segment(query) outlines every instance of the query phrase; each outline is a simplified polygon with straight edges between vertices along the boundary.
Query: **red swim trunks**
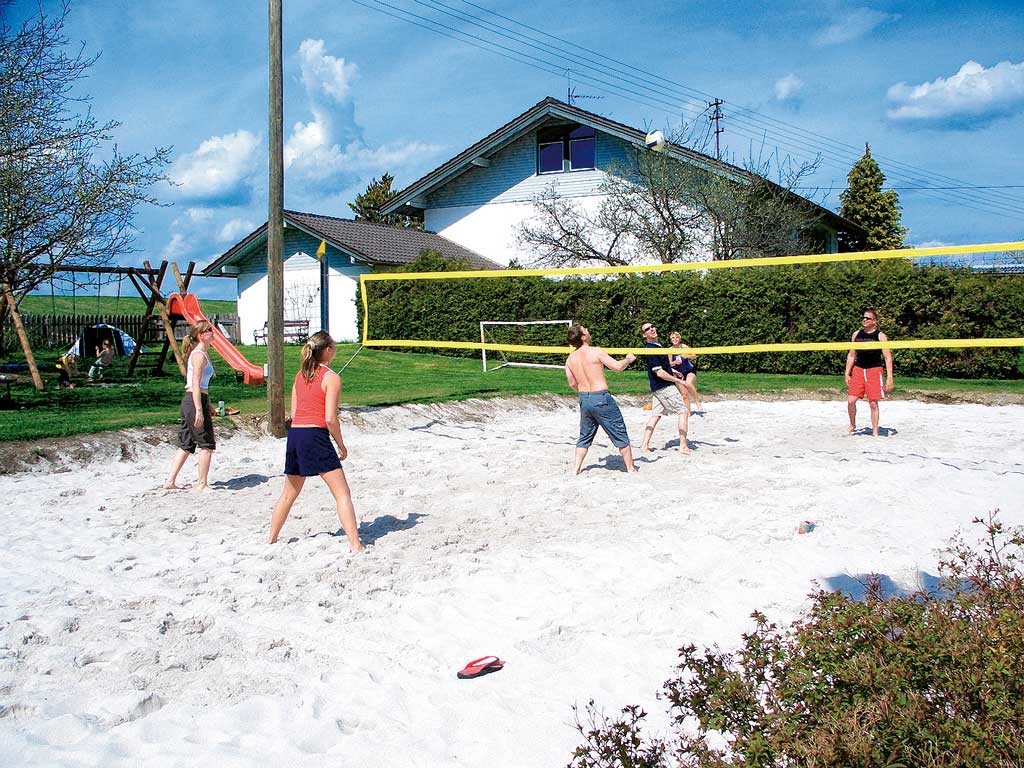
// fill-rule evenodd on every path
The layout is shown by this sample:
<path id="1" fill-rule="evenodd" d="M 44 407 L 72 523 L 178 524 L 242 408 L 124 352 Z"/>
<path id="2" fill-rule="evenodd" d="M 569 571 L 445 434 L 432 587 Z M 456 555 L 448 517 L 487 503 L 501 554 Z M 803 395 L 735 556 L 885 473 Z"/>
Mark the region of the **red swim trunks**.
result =
<path id="1" fill-rule="evenodd" d="M 884 400 L 883 371 L 882 366 L 865 369 L 854 365 L 852 370 L 848 393 L 849 397 L 865 398 L 870 401 Z"/>

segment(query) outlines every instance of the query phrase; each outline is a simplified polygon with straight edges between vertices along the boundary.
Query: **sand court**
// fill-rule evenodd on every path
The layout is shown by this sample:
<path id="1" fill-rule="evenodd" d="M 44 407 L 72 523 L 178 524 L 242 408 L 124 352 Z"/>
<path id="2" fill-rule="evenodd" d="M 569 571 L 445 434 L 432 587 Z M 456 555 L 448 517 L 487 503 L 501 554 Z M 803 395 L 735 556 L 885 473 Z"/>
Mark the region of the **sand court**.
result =
<path id="1" fill-rule="evenodd" d="M 958 529 L 976 538 L 969 521 L 998 507 L 1006 523 L 1024 524 L 1024 406 L 942 405 L 898 400 L 882 404 L 883 438 L 846 434 L 845 402 L 718 401 L 690 420 L 691 457 L 667 450 L 636 454 L 637 476 L 626 476 L 618 452 L 600 432 L 578 477 L 569 476 L 578 420 L 573 399 L 551 397 L 345 411 L 341 420 L 350 454 L 345 466 L 368 554 L 350 555 L 325 484 L 309 482 L 275 546 L 265 544 L 271 508 L 281 488 L 284 442 L 239 432 L 219 444 L 211 473 L 216 495 L 159 491 L 172 450 L 131 437 L 92 438 L 94 461 L 47 462 L 0 478 L 3 572 L 0 590 L 0 765 L 97 765 L 499 766 L 564 765 L 578 742 L 571 707 L 593 698 L 610 713 L 635 702 L 648 711 L 655 732 L 669 724 L 655 693 L 672 673 L 677 648 L 687 642 L 735 648 L 754 608 L 783 623 L 799 615 L 814 584 L 859 592 L 858 576 L 877 572 L 892 589 L 911 590 L 934 579 L 942 550 Z M 489 654 L 505 659 L 505 669 L 474 681 L 455 678 L 465 662 Z M 635 450 L 647 417 L 640 399 L 619 399 Z M 674 429 L 662 421 L 652 444 L 674 447 Z M 817 523 L 813 533 L 795 533 L 803 519 Z"/>

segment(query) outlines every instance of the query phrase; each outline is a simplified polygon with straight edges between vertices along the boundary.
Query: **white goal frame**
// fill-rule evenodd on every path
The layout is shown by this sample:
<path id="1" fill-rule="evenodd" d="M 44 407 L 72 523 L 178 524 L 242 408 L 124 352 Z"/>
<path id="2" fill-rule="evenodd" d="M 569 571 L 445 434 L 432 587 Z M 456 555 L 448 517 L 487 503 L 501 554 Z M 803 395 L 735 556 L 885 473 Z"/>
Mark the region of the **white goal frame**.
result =
<path id="1" fill-rule="evenodd" d="M 544 320 L 542 321 L 480 321 L 480 332 L 481 344 L 486 343 L 485 330 L 487 326 L 520 326 L 543 325 L 563 325 L 571 328 L 573 320 Z M 503 367 L 548 368 L 563 368 L 563 365 L 535 363 L 516 362 L 507 360 L 504 355 L 499 352 L 504 362 L 489 369 L 487 363 L 487 349 L 481 349 L 483 373 L 495 371 Z"/>

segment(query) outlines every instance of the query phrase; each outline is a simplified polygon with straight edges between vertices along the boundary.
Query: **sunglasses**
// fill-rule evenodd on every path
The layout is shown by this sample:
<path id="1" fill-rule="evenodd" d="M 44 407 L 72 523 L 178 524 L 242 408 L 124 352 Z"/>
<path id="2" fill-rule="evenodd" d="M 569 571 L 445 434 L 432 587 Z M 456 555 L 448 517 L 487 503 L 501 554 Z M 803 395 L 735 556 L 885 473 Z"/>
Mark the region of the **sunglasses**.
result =
<path id="1" fill-rule="evenodd" d="M 651 325 L 649 325 L 646 327 L 641 328 L 641 333 L 645 333 L 655 328 L 655 326 Z"/>
<path id="2" fill-rule="evenodd" d="M 867 320 L 874 321 L 876 318 L 868 316 L 864 316 L 863 315 L 862 320 Z"/>

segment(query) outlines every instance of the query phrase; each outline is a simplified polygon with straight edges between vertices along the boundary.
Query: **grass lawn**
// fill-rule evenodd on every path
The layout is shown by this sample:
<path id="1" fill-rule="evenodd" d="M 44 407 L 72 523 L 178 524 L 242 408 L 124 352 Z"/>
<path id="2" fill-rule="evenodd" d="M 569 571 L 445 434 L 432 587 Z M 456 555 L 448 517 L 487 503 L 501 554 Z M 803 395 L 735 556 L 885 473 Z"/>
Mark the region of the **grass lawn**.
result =
<path id="1" fill-rule="evenodd" d="M 119 298 L 115 296 L 102 296 L 98 298 L 94 295 L 82 294 L 76 297 L 66 296 L 51 296 L 47 294 L 32 294 L 25 297 L 18 308 L 23 313 L 50 314 L 81 314 L 88 315 L 145 314 L 145 303 L 127 281 L 122 290 L 123 296 Z M 237 310 L 237 302 L 232 300 L 201 300 L 201 305 L 205 314 L 235 314 Z"/>
<path id="2" fill-rule="evenodd" d="M 173 363 L 167 366 L 168 376 L 129 380 L 124 376 L 125 362 L 116 363 L 105 381 L 124 386 L 86 386 L 82 381 L 90 360 L 82 361 L 82 373 L 74 390 L 56 390 L 55 354 L 39 354 L 40 367 L 48 378 L 45 392 L 37 392 L 29 383 L 13 386 L 14 410 L 0 410 L 0 440 L 34 439 L 96 432 L 127 427 L 176 423 L 184 382 Z M 363 349 L 343 373 L 343 405 L 375 406 L 550 393 L 571 395 L 562 369 L 505 368 L 484 375 L 477 359 Z M 828 390 L 842 394 L 842 376 L 747 374 L 700 372 L 698 383 L 701 392 L 727 396 L 731 393 L 807 390 L 809 394 Z M 985 399 L 1005 395 L 1024 398 L 1024 380 L 1004 381 L 900 378 L 897 370 L 897 391 Z M 211 384 L 211 399 L 224 400 L 247 416 L 266 413 L 265 387 L 245 387 L 217 354 L 212 355 L 217 374 Z M 648 392 L 647 377 L 637 363 L 627 373 L 607 375 L 614 393 L 643 395 Z M 285 346 L 286 397 L 300 361 L 301 345 Z M 266 347 L 240 346 L 240 350 L 255 364 L 266 363 Z M 340 345 L 334 366 L 338 370 L 358 348 L 355 344 Z"/>

